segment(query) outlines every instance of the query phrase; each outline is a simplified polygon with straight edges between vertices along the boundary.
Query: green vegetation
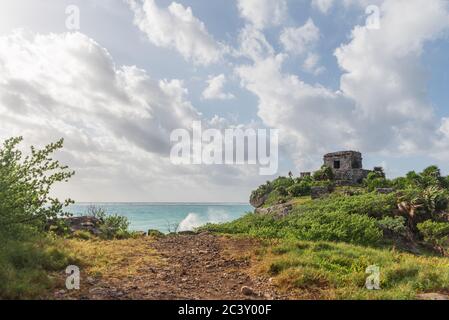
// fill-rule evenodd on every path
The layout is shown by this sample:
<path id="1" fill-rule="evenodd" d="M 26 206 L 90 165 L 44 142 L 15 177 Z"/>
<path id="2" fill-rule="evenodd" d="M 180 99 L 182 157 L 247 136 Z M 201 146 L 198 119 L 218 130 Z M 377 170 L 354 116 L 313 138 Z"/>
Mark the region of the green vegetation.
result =
<path id="1" fill-rule="evenodd" d="M 433 257 L 420 257 L 387 249 L 377 249 L 341 243 L 293 241 L 285 241 L 280 244 L 267 249 L 267 251 L 259 253 L 260 264 L 257 271 L 265 273 L 274 278 L 275 283 L 281 288 L 290 292 L 294 291 L 301 297 L 307 299 L 415 299 L 417 293 L 446 291 L 449 286 L 449 260 L 445 258 Z M 366 290 L 365 281 L 368 275 L 366 272 L 367 266 L 376 265 L 380 267 L 380 284 L 381 290 Z"/>
<path id="2" fill-rule="evenodd" d="M 406 176 L 391 180 L 387 179 L 382 168 L 375 168 L 359 186 L 345 187 L 335 187 L 331 169 L 324 167 L 309 177 L 295 178 L 291 175 L 268 182 L 252 193 L 251 200 L 263 207 L 289 202 L 294 207 L 287 216 L 250 214 L 230 223 L 206 225 L 200 229 L 218 233 L 246 235 L 278 243 L 274 246 L 269 246 L 261 255 L 262 272 L 269 273 L 283 289 L 296 290 L 307 298 L 341 298 L 380 299 L 384 298 L 405 299 L 415 298 L 418 293 L 432 291 L 446 291 L 449 287 L 449 259 L 437 255 L 447 256 L 449 244 L 449 177 L 443 177 L 437 166 L 431 166 L 420 173 L 410 172 Z M 377 292 L 366 290 L 364 286 L 366 267 L 377 264 L 382 269 L 381 290 Z M 334 191 L 329 195 L 312 201 L 309 196 L 313 186 L 325 186 Z M 386 188 L 394 190 L 389 195 L 377 191 Z M 419 252 L 421 256 L 403 253 L 404 251 Z"/>
<path id="3" fill-rule="evenodd" d="M 271 182 L 267 180 L 266 184 L 262 185 L 251 193 L 251 202 L 256 201 L 260 199 L 264 199 L 264 206 L 267 207 L 288 202 L 298 197 L 310 196 L 311 194 L 312 187 L 317 186 L 328 187 L 331 191 L 334 187 L 332 170 L 324 165 L 320 170 L 315 173 L 312 177 L 294 178 L 292 176 L 288 177 L 280 177 Z"/>
<path id="4" fill-rule="evenodd" d="M 0 241 L 2 245 L 0 249 L 0 298 L 32 298 L 37 296 L 52 285 L 47 274 L 49 270 L 57 270 L 68 265 L 70 259 L 68 255 L 56 245 L 54 239 L 44 231 L 47 221 L 54 220 L 63 215 L 63 208 L 69 204 L 71 200 L 61 202 L 57 199 L 49 197 L 51 188 L 56 182 L 67 181 L 73 174 L 67 167 L 63 166 L 57 161 L 50 158 L 51 154 L 62 147 L 62 140 L 47 146 L 40 150 L 31 147 L 30 155 L 24 157 L 17 145 L 23 140 L 19 138 L 6 140 L 0 150 Z"/>
<path id="5" fill-rule="evenodd" d="M 98 219 L 102 222 L 99 227 L 99 237 L 106 240 L 117 239 L 126 239 L 132 237 L 133 233 L 128 230 L 130 223 L 126 217 L 115 214 L 108 214 L 105 208 L 98 207 L 94 206 L 90 206 L 87 211 L 87 215 Z"/>

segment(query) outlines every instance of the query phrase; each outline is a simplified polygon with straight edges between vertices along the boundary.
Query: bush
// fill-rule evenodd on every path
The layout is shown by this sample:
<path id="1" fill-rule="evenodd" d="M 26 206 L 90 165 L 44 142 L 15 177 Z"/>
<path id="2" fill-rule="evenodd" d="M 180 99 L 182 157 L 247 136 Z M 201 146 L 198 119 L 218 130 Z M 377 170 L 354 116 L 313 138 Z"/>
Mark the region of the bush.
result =
<path id="1" fill-rule="evenodd" d="M 165 233 L 163 233 L 158 230 L 148 230 L 147 234 L 149 237 L 153 237 L 158 238 L 166 236 L 163 234 Z"/>
<path id="2" fill-rule="evenodd" d="M 382 232 L 378 227 L 375 219 L 367 216 L 349 214 L 339 211 L 334 212 L 312 212 L 295 216 L 287 217 L 289 227 L 296 238 L 301 240 L 324 241 L 331 241 L 370 245 L 376 244 L 382 237 Z"/>
<path id="3" fill-rule="evenodd" d="M 385 176 L 378 172 L 370 172 L 367 177 L 364 181 L 364 185 L 367 189 L 370 192 L 374 191 L 379 188 L 386 188 L 391 187 L 391 185 L 390 181 L 385 178 Z"/>
<path id="4" fill-rule="evenodd" d="M 330 167 L 323 165 L 320 170 L 316 171 L 313 175 L 313 179 L 316 181 L 330 181 L 334 180 L 334 175 L 332 170 Z"/>
<path id="5" fill-rule="evenodd" d="M 340 212 L 331 212 L 325 213 L 312 212 L 304 214 L 295 214 L 279 219 L 269 215 L 249 214 L 233 222 L 221 224 L 209 224 L 199 229 L 214 232 L 233 234 L 245 234 L 258 237 L 267 238 L 290 238 L 304 240 L 319 240 L 367 244 L 374 244 L 380 240 L 382 236 L 382 232 L 378 227 L 375 219 L 366 216 L 356 215 L 351 215 Z"/>
<path id="6" fill-rule="evenodd" d="M 417 225 L 418 229 L 423 236 L 425 241 L 430 243 L 440 248 L 440 249 L 444 249 L 444 247 L 448 245 L 449 241 L 449 222 L 436 222 L 429 220 L 424 222 Z"/>
<path id="7" fill-rule="evenodd" d="M 87 215 L 94 217 L 100 220 L 99 232 L 101 232 L 100 237 L 104 239 L 125 239 L 131 237 L 132 235 L 128 230 L 130 223 L 126 217 L 115 214 L 108 214 L 106 209 L 101 207 L 93 206 L 89 206 L 87 210 Z"/>
<path id="8" fill-rule="evenodd" d="M 58 182 L 65 181 L 75 174 L 50 157 L 52 153 L 61 148 L 63 144 L 63 139 L 40 150 L 31 147 L 30 155 L 25 157 L 17 148 L 23 138 L 14 138 L 5 141 L 0 151 L 0 233 L 13 238 L 22 235 L 20 232 L 23 226 L 28 226 L 43 231 L 47 220 L 59 218 L 64 207 L 70 204 L 71 200 L 61 202 L 57 199 L 50 197 L 51 186 Z"/>
<path id="9" fill-rule="evenodd" d="M 294 213 L 301 213 L 314 212 L 318 213 L 323 212 L 334 212 L 338 211 L 350 214 L 366 215 L 372 217 L 381 217 L 390 215 L 396 208 L 396 197 L 394 194 L 384 195 L 373 193 L 360 194 L 362 195 L 347 196 L 336 194 L 331 195 L 331 196 L 302 205 L 294 209 Z"/>
<path id="10" fill-rule="evenodd" d="M 311 194 L 311 186 L 312 186 L 311 182 L 307 181 L 301 181 L 298 183 L 296 183 L 287 189 L 288 193 L 291 197 L 294 197 L 307 196 Z"/>
<path id="11" fill-rule="evenodd" d="M 129 223 L 128 218 L 115 214 L 113 215 L 109 215 L 104 218 L 102 224 L 100 225 L 101 237 L 105 239 L 124 239 L 130 237 L 130 232 L 128 231 Z"/>
<path id="12" fill-rule="evenodd" d="M 405 218 L 401 216 L 396 216 L 398 217 L 385 217 L 377 222 L 382 229 L 385 229 L 397 234 L 405 236 L 407 231 L 406 223 L 406 219 Z"/>

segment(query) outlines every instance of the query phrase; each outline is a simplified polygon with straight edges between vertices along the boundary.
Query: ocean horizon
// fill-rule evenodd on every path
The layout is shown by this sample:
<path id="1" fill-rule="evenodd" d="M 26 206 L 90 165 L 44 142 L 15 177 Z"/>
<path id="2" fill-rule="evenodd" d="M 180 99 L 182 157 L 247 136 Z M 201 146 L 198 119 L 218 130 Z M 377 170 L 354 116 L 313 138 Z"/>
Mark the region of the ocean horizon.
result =
<path id="1" fill-rule="evenodd" d="M 116 214 L 127 217 L 130 223 L 130 230 L 135 231 L 139 231 L 158 230 L 162 232 L 167 233 L 175 231 L 189 231 L 208 223 L 222 223 L 232 221 L 241 217 L 247 213 L 251 212 L 255 209 L 248 203 L 230 202 L 78 202 L 69 206 L 66 211 L 76 216 L 87 215 L 89 207 L 93 206 L 102 208 L 106 210 L 108 214 Z"/>

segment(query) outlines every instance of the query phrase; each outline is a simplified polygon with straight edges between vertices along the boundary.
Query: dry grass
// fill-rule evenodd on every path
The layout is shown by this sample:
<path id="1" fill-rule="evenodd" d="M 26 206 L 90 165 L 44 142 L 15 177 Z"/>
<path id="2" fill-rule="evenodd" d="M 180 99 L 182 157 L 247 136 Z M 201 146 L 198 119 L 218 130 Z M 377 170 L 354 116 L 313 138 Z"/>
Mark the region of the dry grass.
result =
<path id="1" fill-rule="evenodd" d="M 157 266 L 164 263 L 163 259 L 157 255 L 156 251 L 151 246 L 154 240 L 149 237 L 144 238 L 119 240 L 110 240 L 106 241 L 98 240 L 84 240 L 74 239 L 66 240 L 67 249 L 79 260 L 85 273 L 92 276 L 105 278 L 118 278 L 129 277 L 137 274 L 152 265 Z"/>

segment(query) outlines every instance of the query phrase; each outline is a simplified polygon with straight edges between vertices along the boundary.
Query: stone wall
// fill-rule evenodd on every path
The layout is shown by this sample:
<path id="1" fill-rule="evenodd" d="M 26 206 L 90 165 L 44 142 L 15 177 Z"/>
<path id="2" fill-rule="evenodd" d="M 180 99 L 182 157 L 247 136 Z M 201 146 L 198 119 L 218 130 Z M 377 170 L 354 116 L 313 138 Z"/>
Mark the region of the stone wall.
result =
<path id="1" fill-rule="evenodd" d="M 369 171 L 363 169 L 362 156 L 360 152 L 350 151 L 343 151 L 341 152 L 331 153 L 324 155 L 324 164 L 332 169 L 334 176 L 337 185 L 352 185 L 361 183 L 368 175 Z"/>

